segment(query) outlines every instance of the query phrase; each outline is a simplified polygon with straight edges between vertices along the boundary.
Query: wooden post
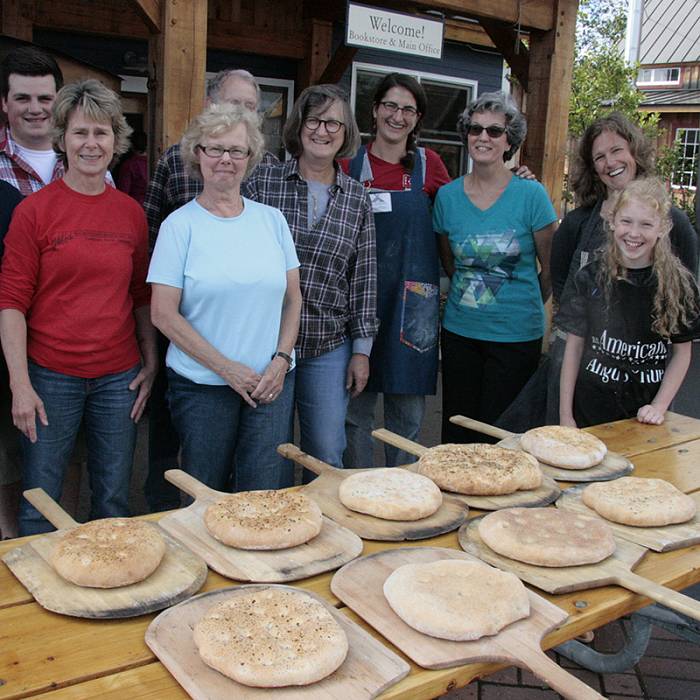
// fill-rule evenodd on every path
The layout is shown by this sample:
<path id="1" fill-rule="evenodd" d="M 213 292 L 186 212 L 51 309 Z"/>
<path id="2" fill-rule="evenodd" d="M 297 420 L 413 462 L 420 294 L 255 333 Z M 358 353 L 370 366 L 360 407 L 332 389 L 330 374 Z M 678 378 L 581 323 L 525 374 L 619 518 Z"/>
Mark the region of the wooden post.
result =
<path id="1" fill-rule="evenodd" d="M 299 91 L 310 85 L 318 83 L 331 59 L 332 41 L 332 22 L 312 18 L 308 24 L 309 30 L 309 41 L 306 58 L 300 62 L 298 73 L 297 87 Z"/>
<path id="2" fill-rule="evenodd" d="M 575 30 L 578 0 L 554 0 L 555 22 L 553 29 L 544 32 L 532 31 L 530 35 L 527 104 L 528 134 L 523 153 L 523 160 L 537 176 L 546 188 L 556 209 L 560 210 L 564 168 L 567 147 L 568 117 L 572 77 L 575 40 Z"/>
<path id="3" fill-rule="evenodd" d="M 204 103 L 207 36 L 207 0 L 163 0 L 161 6 L 161 32 L 150 37 L 149 44 L 149 111 L 154 144 L 150 153 L 157 158 L 166 148 L 179 140 L 190 120 L 201 111 Z"/>
<path id="4" fill-rule="evenodd" d="M 3 0 L 2 5 L 1 17 L 2 21 L 2 34 L 8 36 L 18 39 L 30 42 L 33 40 L 33 25 L 32 18 L 34 10 L 34 3 L 26 0 Z"/>

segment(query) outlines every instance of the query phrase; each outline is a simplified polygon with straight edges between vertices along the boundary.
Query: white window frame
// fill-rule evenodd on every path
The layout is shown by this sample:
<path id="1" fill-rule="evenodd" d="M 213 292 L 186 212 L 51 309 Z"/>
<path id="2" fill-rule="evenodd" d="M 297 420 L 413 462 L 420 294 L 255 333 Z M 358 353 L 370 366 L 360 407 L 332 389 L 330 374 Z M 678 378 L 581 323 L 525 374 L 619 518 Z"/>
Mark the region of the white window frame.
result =
<path id="1" fill-rule="evenodd" d="M 673 189 L 685 188 L 692 191 L 696 191 L 697 172 L 700 167 L 700 127 L 677 127 L 675 135 L 675 143 L 681 143 L 685 144 L 685 139 L 681 140 L 681 131 L 684 135 L 690 132 L 696 132 L 696 139 L 695 143 L 696 147 L 695 155 L 692 162 L 693 167 L 690 172 L 694 172 L 694 176 L 691 183 L 687 184 L 680 184 L 675 182 L 676 176 L 676 172 L 672 173 L 672 180 L 671 184 Z M 683 175 L 689 171 L 685 169 L 682 172 Z"/>
<path id="2" fill-rule="evenodd" d="M 640 80 L 638 75 L 638 79 L 635 83 L 639 86 L 675 86 L 680 85 L 681 73 L 681 68 L 677 66 L 672 66 L 668 67 L 646 68 L 641 67 L 639 72 L 647 70 L 651 72 L 651 79 L 647 80 Z M 670 70 L 674 70 L 678 71 L 678 78 L 675 80 L 656 79 L 657 71 L 660 75 L 662 71 L 668 71 Z"/>
<path id="3" fill-rule="evenodd" d="M 478 95 L 478 81 L 449 75 L 439 74 L 416 70 L 406 67 L 387 66 L 379 64 L 360 62 L 352 62 L 350 101 L 354 111 L 356 105 L 357 85 L 357 72 L 363 70 L 371 72 L 387 74 L 395 72 L 399 72 L 415 78 L 420 82 L 424 80 L 432 82 L 462 86 L 471 88 L 472 99 Z M 461 145 L 465 152 L 464 157 L 469 172 L 471 169 L 471 160 L 466 152 L 465 145 Z M 434 143 L 443 143 L 449 145 L 456 145 L 454 141 L 450 141 L 431 138 L 430 141 Z M 457 134 L 456 141 L 462 142 Z"/>

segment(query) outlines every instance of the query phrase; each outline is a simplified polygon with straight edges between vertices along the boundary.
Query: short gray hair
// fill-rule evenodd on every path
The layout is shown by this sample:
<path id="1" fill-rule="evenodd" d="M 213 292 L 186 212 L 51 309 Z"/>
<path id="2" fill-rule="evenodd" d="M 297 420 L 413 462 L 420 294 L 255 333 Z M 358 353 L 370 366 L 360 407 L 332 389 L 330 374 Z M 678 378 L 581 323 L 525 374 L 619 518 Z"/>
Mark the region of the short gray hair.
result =
<path id="1" fill-rule="evenodd" d="M 361 143 L 359 130 L 344 91 L 336 85 L 330 84 L 321 84 L 308 87 L 304 89 L 294 104 L 291 114 L 285 125 L 283 133 L 283 140 L 286 148 L 293 157 L 298 158 L 303 152 L 301 137 L 301 131 L 304 121 L 311 111 L 320 108 L 322 112 L 334 102 L 338 102 L 343 109 L 344 141 L 335 158 L 344 158 L 352 156 L 356 153 Z"/>
<path id="2" fill-rule="evenodd" d="M 516 105 L 512 97 L 501 91 L 484 93 L 471 102 L 459 118 L 457 124 L 457 130 L 462 140 L 466 144 L 468 131 L 473 114 L 487 112 L 502 113 L 505 117 L 506 137 L 510 148 L 503 154 L 504 162 L 510 160 L 519 148 L 524 140 L 527 132 L 527 121 Z"/>
<path id="3" fill-rule="evenodd" d="M 244 124 L 247 132 L 248 146 L 250 152 L 245 177 L 258 165 L 264 152 L 265 144 L 264 137 L 260 130 L 260 120 L 257 114 L 238 105 L 222 104 L 212 104 L 192 120 L 180 142 L 182 158 L 187 174 L 197 180 L 202 181 L 201 171 L 197 155 L 197 147 L 204 138 L 219 135 L 228 131 L 240 124 Z"/>
<path id="4" fill-rule="evenodd" d="M 110 124 L 114 135 L 114 157 L 119 156 L 128 151 L 130 143 L 129 138 L 132 131 L 123 114 L 119 96 L 97 79 L 88 79 L 66 85 L 58 91 L 52 110 L 52 146 L 66 167 L 68 165 L 65 150 L 65 135 L 69 120 L 76 109 L 81 107 L 86 117 L 100 123 L 106 122 Z"/>
<path id="5" fill-rule="evenodd" d="M 238 78 L 252 85 L 256 89 L 257 102 L 259 107 L 261 100 L 261 92 L 260 87 L 255 77 L 248 71 L 244 69 L 236 69 L 231 68 L 222 70 L 217 73 L 207 82 L 206 91 L 206 97 L 212 103 L 218 103 L 219 95 L 222 86 L 229 78 L 234 77 Z"/>

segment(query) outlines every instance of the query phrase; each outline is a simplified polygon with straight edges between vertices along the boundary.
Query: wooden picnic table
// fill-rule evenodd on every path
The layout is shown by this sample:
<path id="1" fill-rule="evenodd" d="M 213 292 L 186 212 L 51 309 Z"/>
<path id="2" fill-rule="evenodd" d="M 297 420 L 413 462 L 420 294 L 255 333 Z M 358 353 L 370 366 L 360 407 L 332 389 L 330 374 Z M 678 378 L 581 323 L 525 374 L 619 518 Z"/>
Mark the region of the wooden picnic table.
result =
<path id="1" fill-rule="evenodd" d="M 0 700 L 12 698 L 41 698 L 45 700 L 76 700 L 140 698 L 188 698 L 185 692 L 144 643 L 144 634 L 155 614 L 120 620 L 87 620 L 58 615 L 40 607 L 4 564 L 0 561 Z M 666 478 L 687 493 L 700 490 L 700 420 L 670 413 L 663 426 L 643 426 L 632 420 L 597 426 L 590 431 L 604 439 L 611 449 L 632 458 L 637 476 Z M 615 586 L 610 586 L 562 595 L 541 594 L 570 614 L 568 622 L 545 638 L 543 647 L 548 648 L 612 621 L 649 603 L 648 599 Z M 410 674 L 383 694 L 382 698 L 434 698 L 453 688 L 463 686 L 502 667 L 495 664 L 472 664 L 449 669 L 428 671 L 406 660 L 412 665 Z M 700 581 L 700 549 L 699 545 L 662 554 L 649 553 L 635 571 L 645 577 L 678 590 Z M 320 594 L 402 657 L 406 657 L 339 602 L 330 591 L 331 572 L 300 581 L 293 584 Z M 457 532 L 406 544 L 458 548 Z M 232 581 L 210 571 L 202 592 L 235 585 Z M 400 543 L 365 541 L 363 554 L 404 546 Z M 18 539 L 0 543 L 0 556 L 26 540 Z M 145 518 L 158 519 L 160 513 Z"/>

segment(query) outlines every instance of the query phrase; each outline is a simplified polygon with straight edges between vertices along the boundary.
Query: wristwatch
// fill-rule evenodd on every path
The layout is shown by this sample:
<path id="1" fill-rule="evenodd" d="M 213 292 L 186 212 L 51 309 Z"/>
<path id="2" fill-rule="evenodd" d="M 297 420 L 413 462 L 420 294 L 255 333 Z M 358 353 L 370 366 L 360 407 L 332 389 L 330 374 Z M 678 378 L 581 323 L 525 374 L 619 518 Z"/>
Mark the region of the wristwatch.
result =
<path id="1" fill-rule="evenodd" d="M 273 354 L 271 359 L 275 359 L 276 357 L 280 357 L 285 360 L 288 364 L 290 369 L 292 366 L 293 362 L 292 357 L 288 354 L 281 351 L 278 351 Z"/>

